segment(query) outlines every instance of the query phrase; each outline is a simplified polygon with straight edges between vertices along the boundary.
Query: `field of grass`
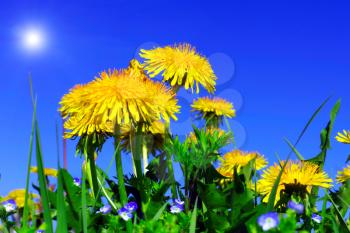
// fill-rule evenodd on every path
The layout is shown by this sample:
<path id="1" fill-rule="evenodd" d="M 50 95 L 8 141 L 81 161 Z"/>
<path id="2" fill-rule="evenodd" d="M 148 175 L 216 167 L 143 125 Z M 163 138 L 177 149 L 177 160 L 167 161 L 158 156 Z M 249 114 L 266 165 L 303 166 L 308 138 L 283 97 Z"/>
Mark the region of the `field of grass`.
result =
<path id="1" fill-rule="evenodd" d="M 324 114 L 323 107 L 332 101 L 328 98 L 316 109 L 294 143 L 286 139 L 291 152 L 278 159 L 276 163 L 269 164 L 264 156 L 256 151 L 243 151 L 236 148 L 234 131 L 221 129 L 226 125 L 230 130 L 227 119 L 235 116 L 234 104 L 214 95 L 216 78 L 207 59 L 187 44 L 140 50 L 143 61 L 131 60 L 128 68 L 103 72 L 89 83 L 75 86 L 62 97 L 59 110 L 64 122 L 64 139 L 76 141 L 76 154 L 84 158 L 80 177 L 73 177 L 59 162 L 55 169 L 45 167 L 41 146 L 39 126 L 36 116 L 36 95 L 32 93 L 33 115 L 26 185 L 23 189 L 10 191 L 7 196 L 0 197 L 0 232 L 8 233 L 13 232 L 85 232 L 191 232 L 350 232 L 349 204 L 350 200 L 350 168 L 344 160 L 344 169 L 338 172 L 336 180 L 332 180 L 324 170 L 327 151 L 330 147 L 330 138 L 337 134 L 332 131 L 340 106 L 340 101 L 335 102 L 324 128 L 320 130 L 320 152 L 312 158 L 306 158 L 298 150 L 298 144 L 318 114 Z M 194 114 L 194 121 L 202 122 L 205 127 L 188 129 L 188 136 L 183 140 L 171 133 L 171 122 L 178 120 L 180 109 L 176 94 L 181 87 L 193 93 L 206 90 L 211 96 L 198 98 L 194 96 L 191 107 Z M 131 154 L 134 174 L 128 175 L 123 170 L 122 157 Z M 109 155 L 103 152 L 103 145 L 108 138 L 114 139 L 114 154 Z M 350 131 L 344 131 L 335 136 L 339 143 L 350 144 Z M 103 156 L 111 161 L 107 170 L 102 170 L 95 161 L 98 156 Z M 182 174 L 182 180 L 175 180 L 173 164 L 179 164 Z M 29 182 L 30 175 L 38 178 L 31 189 Z M 226 153 L 222 150 L 229 145 L 234 149 Z M 154 76 L 161 76 L 163 82 L 154 81 Z M 62 136 L 57 134 L 57 141 Z M 290 159 L 296 155 L 297 160 Z M 57 153 L 58 161 L 61 155 Z"/>

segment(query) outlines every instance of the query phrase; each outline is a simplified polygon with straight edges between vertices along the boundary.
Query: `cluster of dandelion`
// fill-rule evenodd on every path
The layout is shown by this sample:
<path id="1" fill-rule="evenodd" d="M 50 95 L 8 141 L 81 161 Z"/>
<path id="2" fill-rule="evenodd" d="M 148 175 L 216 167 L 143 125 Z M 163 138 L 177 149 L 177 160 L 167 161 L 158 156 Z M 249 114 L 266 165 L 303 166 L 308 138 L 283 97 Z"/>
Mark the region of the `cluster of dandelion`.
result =
<path id="1" fill-rule="evenodd" d="M 345 167 L 336 177 L 337 186 L 324 170 L 327 151 L 329 149 L 333 123 L 339 109 L 339 101 L 332 110 L 331 119 L 321 133 L 321 152 L 313 158 L 305 159 L 292 143 L 287 142 L 298 159 L 293 161 L 289 156 L 269 166 L 266 157 L 257 151 L 244 151 L 236 148 L 235 139 L 226 119 L 236 117 L 235 104 L 214 95 L 216 77 L 208 60 L 188 44 L 182 44 L 140 51 L 141 62 L 133 58 L 126 68 L 103 71 L 92 81 L 74 86 L 60 101 L 59 111 L 64 121 L 64 139 L 77 140 L 76 151 L 84 159 L 80 177 L 72 177 L 69 172 L 58 165 L 58 169 L 44 168 L 37 120 L 34 114 L 32 135 L 35 139 L 37 167 L 31 167 L 31 154 L 29 160 L 28 172 L 37 173 L 39 184 L 32 187 L 41 194 L 29 193 L 28 181 L 25 189 L 15 190 L 1 198 L 0 217 L 0 232 L 54 232 L 54 225 L 57 232 L 257 232 L 265 231 L 282 232 L 328 232 L 332 231 L 349 232 L 350 166 Z M 176 121 L 180 112 L 177 95 L 181 87 L 195 95 L 191 107 L 197 124 L 185 139 L 171 133 L 172 121 Z M 110 177 L 110 167 L 103 171 L 98 165 L 98 159 L 103 156 L 103 146 L 111 141 L 115 147 L 111 162 L 115 164 L 115 176 Z M 349 131 L 344 131 L 335 137 L 341 143 L 350 144 Z M 125 174 L 123 164 L 126 160 L 132 164 L 134 174 Z M 197 97 L 201 86 L 210 94 L 206 97 Z M 320 189 L 323 189 L 324 196 L 319 200 Z"/>

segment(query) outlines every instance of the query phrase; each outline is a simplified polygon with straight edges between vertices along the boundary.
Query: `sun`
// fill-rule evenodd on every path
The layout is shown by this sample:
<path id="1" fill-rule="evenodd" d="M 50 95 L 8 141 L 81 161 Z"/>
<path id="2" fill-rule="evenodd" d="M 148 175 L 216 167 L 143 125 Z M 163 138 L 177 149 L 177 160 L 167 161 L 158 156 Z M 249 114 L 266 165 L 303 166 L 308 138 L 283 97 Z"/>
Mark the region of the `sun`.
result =
<path id="1" fill-rule="evenodd" d="M 42 47 L 43 47 L 44 42 L 44 38 L 43 34 L 40 30 L 36 29 L 31 29 L 24 32 L 23 37 L 23 43 L 25 47 L 32 50 L 36 50 L 41 48 Z"/>

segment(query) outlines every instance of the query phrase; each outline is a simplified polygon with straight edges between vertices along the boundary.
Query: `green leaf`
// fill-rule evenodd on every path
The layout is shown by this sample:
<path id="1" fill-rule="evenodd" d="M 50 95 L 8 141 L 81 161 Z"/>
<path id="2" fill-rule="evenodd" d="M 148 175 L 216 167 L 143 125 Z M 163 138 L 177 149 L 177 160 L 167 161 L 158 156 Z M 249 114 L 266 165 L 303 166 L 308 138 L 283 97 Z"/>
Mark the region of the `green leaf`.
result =
<path id="1" fill-rule="evenodd" d="M 190 219 L 190 224 L 189 233 L 195 233 L 196 231 L 197 214 L 197 207 L 198 197 L 197 197 L 195 202 L 194 209 L 192 213 L 191 220 Z"/>
<path id="2" fill-rule="evenodd" d="M 152 221 L 157 221 L 161 216 L 168 204 L 169 203 L 165 203 L 157 212 L 152 219 Z"/>
<path id="3" fill-rule="evenodd" d="M 46 227 L 46 231 L 49 233 L 53 233 L 52 222 L 51 216 L 50 205 L 48 197 L 48 193 L 46 181 L 46 178 L 44 174 L 44 168 L 40 141 L 40 137 L 38 123 L 36 120 L 35 124 L 36 152 L 36 156 L 38 171 L 39 182 L 40 192 L 42 202 L 44 219 Z"/>
<path id="4" fill-rule="evenodd" d="M 342 232 L 345 232 L 350 233 L 350 230 L 347 225 L 338 208 L 335 203 L 331 197 L 328 193 L 326 189 L 325 192 L 325 194 L 331 202 L 334 208 L 338 219 L 340 223 L 340 230 L 341 228 Z"/>
<path id="5" fill-rule="evenodd" d="M 57 212 L 57 227 L 56 231 L 62 233 L 68 232 L 67 220 L 66 213 L 66 208 L 64 196 L 63 183 L 63 178 L 61 170 L 60 162 L 59 143 L 59 139 L 58 126 L 56 121 L 56 136 L 57 156 L 58 169 L 57 184 Z"/>
<path id="6" fill-rule="evenodd" d="M 217 189 L 215 184 L 203 184 L 202 182 L 198 182 L 197 185 L 198 185 L 199 193 L 201 200 L 204 202 L 208 209 L 225 208 L 226 208 L 230 207 L 228 201 L 227 203 L 227 199 L 228 193 L 225 193 Z"/>
<path id="7" fill-rule="evenodd" d="M 64 198 L 63 183 L 63 179 L 61 170 L 59 164 L 59 168 L 57 180 L 58 184 L 57 185 L 57 232 L 64 233 L 64 232 L 68 232 L 67 222 L 66 211 L 66 207 Z"/>

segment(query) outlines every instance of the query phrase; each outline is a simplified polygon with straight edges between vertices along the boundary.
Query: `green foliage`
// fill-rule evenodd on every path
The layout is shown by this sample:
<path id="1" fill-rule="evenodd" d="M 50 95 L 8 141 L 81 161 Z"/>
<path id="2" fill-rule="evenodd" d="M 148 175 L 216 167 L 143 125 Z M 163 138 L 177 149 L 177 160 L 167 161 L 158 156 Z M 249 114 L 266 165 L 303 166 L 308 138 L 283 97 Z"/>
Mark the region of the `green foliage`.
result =
<path id="1" fill-rule="evenodd" d="M 132 175 L 124 175 L 122 163 L 122 151 L 119 147 L 118 139 L 115 135 L 115 150 L 108 169 L 104 171 L 96 165 L 94 155 L 101 151 L 107 135 L 95 135 L 80 138 L 77 147 L 78 151 L 84 155 L 85 159 L 82 170 L 81 185 L 75 184 L 73 178 L 67 170 L 61 168 L 58 161 L 57 190 L 50 188 L 50 180 L 44 174 L 44 164 L 40 141 L 39 129 L 35 114 L 36 104 L 33 100 L 34 107 L 33 122 L 28 163 L 28 176 L 26 180 L 25 208 L 18 208 L 7 212 L 5 206 L 0 206 L 0 231 L 6 233 L 15 230 L 19 232 L 35 232 L 39 229 L 44 229 L 48 232 L 53 232 L 53 226 L 56 226 L 56 232 L 82 232 L 86 233 L 99 232 L 140 232 L 144 233 L 191 232 L 263 232 L 263 228 L 258 222 L 259 217 L 269 212 L 277 212 L 279 223 L 272 227 L 268 232 L 349 232 L 350 181 L 340 185 L 338 189 L 325 190 L 321 199 L 317 188 L 313 188 L 311 193 L 305 193 L 304 200 L 297 195 L 281 195 L 280 201 L 276 202 L 277 187 L 282 182 L 281 178 L 286 164 L 281 165 L 281 170 L 274 180 L 274 184 L 267 203 L 262 202 L 262 197 L 256 188 L 256 182 L 260 174 L 256 169 L 254 159 L 244 166 L 233 166 L 232 177 L 225 177 L 216 170 L 217 161 L 222 157 L 225 146 L 234 143 L 233 133 L 214 131 L 208 134 L 208 129 L 199 129 L 193 126 L 193 136 L 181 141 L 178 136 L 169 133 L 165 136 L 163 149 L 157 150 L 149 163 L 146 174 L 142 172 L 140 154 L 143 141 L 141 129 L 137 134 L 132 149 L 138 173 Z M 315 157 L 305 160 L 297 145 L 311 123 L 327 102 L 328 98 L 315 112 L 304 128 L 294 144 L 285 139 L 291 151 L 284 160 L 288 161 L 292 152 L 302 161 L 310 161 L 318 164 L 323 169 L 327 152 L 330 148 L 332 129 L 340 107 L 340 100 L 335 104 L 331 111 L 329 122 L 321 132 L 321 152 Z M 34 205 L 29 205 L 29 169 L 31 165 L 32 148 L 35 144 L 36 160 L 38 168 L 38 184 L 33 185 L 39 192 L 42 211 L 31 209 Z M 129 202 L 137 203 L 138 209 L 130 212 L 133 218 L 126 221 L 117 212 Z M 304 209 L 301 213 L 291 209 L 287 204 L 291 200 L 303 204 Z M 174 168 L 175 164 L 181 168 L 183 180 L 174 180 Z M 115 160 L 117 177 L 108 177 L 109 169 Z M 102 213 L 98 210 L 108 203 L 112 208 L 109 213 Z M 221 124 L 222 119 L 214 121 L 206 119 L 209 126 Z M 323 201 L 322 209 L 317 211 L 317 201 Z M 314 213 L 320 215 L 323 220 L 315 219 Z"/>

